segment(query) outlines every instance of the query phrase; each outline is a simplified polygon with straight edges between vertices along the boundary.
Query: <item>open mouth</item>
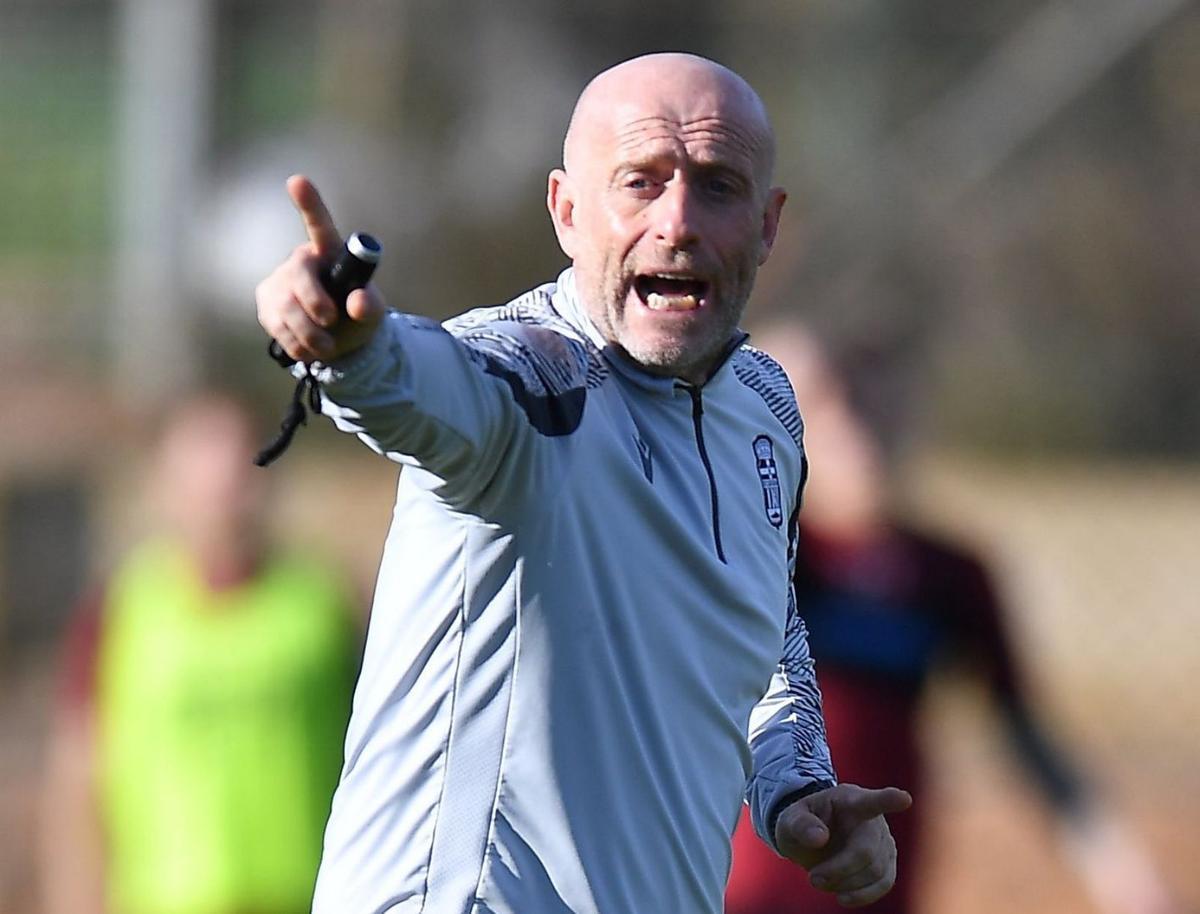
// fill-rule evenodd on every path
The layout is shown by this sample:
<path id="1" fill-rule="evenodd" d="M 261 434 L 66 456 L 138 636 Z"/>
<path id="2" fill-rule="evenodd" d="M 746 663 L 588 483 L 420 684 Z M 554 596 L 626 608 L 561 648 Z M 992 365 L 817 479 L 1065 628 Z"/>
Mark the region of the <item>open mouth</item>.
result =
<path id="1" fill-rule="evenodd" d="M 635 289 L 641 302 L 651 311 L 694 311 L 704 304 L 709 286 L 708 282 L 686 274 L 655 273 L 638 275 L 635 280 Z"/>

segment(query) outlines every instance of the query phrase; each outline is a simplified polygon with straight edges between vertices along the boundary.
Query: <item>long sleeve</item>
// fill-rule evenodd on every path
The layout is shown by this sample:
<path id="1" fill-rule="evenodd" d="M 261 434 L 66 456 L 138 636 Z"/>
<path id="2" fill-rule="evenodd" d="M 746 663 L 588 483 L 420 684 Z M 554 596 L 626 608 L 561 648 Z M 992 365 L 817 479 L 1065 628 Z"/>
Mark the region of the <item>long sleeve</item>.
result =
<path id="1" fill-rule="evenodd" d="M 440 493 L 450 503 L 465 504 L 487 486 L 519 443 L 571 432 L 579 423 L 584 401 L 586 359 L 581 346 L 554 330 L 531 326 L 489 309 L 443 327 L 428 319 L 390 312 L 369 345 L 336 364 L 317 369 L 322 388 L 322 409 L 341 430 L 354 433 L 372 449 L 399 463 L 421 467 L 443 480 Z"/>
<path id="2" fill-rule="evenodd" d="M 795 794 L 817 787 L 834 785 L 836 778 L 828 747 L 821 707 L 821 698 L 808 645 L 806 627 L 797 610 L 793 589 L 789 583 L 787 619 L 782 657 L 764 696 L 755 707 L 751 715 L 749 737 L 754 770 L 747 786 L 746 796 L 755 830 L 769 846 L 774 847 L 773 823 L 784 802 Z"/>

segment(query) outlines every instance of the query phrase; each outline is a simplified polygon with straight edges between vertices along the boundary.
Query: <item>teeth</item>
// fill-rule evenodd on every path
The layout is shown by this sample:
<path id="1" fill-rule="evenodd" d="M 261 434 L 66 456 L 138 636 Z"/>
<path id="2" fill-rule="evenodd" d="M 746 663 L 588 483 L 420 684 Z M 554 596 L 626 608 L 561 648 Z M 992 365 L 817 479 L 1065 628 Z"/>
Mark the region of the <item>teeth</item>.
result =
<path id="1" fill-rule="evenodd" d="M 646 304 L 651 310 L 660 311 L 681 311 L 694 310 L 699 306 L 696 296 L 692 294 L 673 296 L 668 296 L 655 292 L 651 292 L 646 297 Z"/>

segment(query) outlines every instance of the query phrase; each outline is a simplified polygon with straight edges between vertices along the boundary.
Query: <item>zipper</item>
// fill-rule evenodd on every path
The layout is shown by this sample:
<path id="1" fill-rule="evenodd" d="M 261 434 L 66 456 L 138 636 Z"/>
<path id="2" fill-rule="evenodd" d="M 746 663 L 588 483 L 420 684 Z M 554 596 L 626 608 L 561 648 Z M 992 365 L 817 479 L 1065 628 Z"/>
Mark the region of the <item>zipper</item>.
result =
<path id="1" fill-rule="evenodd" d="M 692 417 L 698 450 L 707 475 L 710 492 L 713 534 L 717 556 L 723 564 L 728 564 L 723 548 L 720 533 L 718 492 L 715 478 L 704 440 L 702 418 L 703 414 L 702 395 L 700 387 L 689 385 L 679 385 L 686 388 L 692 400 Z"/>

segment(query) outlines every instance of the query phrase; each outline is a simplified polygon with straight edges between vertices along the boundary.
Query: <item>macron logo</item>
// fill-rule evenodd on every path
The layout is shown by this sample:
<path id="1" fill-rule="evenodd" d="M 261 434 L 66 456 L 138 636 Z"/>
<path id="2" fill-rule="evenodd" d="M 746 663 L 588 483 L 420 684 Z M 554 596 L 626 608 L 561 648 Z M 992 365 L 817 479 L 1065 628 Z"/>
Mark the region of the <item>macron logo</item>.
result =
<path id="1" fill-rule="evenodd" d="M 649 445 L 638 436 L 634 435 L 634 439 L 642 465 L 644 474 L 648 482 L 653 483 L 652 453 Z"/>

